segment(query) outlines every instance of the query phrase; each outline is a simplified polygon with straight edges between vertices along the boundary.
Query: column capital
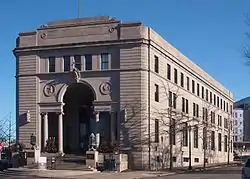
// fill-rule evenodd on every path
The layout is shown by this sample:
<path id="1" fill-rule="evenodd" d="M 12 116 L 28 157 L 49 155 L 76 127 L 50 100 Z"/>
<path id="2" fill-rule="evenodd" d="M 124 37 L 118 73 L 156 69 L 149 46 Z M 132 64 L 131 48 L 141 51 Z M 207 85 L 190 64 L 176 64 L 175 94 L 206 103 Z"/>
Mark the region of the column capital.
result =
<path id="1" fill-rule="evenodd" d="M 42 112 L 39 114 L 43 116 L 48 115 L 48 112 Z"/>

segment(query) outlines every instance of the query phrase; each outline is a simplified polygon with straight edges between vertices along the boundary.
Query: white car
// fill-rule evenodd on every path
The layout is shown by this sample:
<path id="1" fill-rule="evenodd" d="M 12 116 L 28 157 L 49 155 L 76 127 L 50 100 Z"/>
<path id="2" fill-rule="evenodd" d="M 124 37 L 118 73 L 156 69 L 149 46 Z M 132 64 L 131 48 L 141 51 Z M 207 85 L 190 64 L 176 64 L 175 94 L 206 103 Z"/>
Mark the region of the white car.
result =
<path id="1" fill-rule="evenodd" d="M 242 179 L 250 179 L 250 158 L 247 158 L 243 166 L 242 171 Z"/>

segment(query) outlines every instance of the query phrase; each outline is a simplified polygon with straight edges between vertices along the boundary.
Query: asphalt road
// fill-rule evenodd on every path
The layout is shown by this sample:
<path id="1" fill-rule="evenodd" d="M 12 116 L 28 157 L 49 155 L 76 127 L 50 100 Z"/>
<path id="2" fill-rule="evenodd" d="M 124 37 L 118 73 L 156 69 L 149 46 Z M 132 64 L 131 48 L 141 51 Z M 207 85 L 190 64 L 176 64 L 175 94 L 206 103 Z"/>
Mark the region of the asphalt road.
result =
<path id="1" fill-rule="evenodd" d="M 227 167 L 225 168 L 219 168 L 202 172 L 191 173 L 181 174 L 169 176 L 160 177 L 152 178 L 150 179 L 241 179 L 241 167 Z"/>
<path id="2" fill-rule="evenodd" d="M 25 172 L 21 172 L 9 171 L 3 171 L 5 172 L 0 172 L 0 179 L 25 179 L 23 178 L 28 179 L 48 179 L 50 178 L 44 177 L 39 177 L 30 175 Z"/>

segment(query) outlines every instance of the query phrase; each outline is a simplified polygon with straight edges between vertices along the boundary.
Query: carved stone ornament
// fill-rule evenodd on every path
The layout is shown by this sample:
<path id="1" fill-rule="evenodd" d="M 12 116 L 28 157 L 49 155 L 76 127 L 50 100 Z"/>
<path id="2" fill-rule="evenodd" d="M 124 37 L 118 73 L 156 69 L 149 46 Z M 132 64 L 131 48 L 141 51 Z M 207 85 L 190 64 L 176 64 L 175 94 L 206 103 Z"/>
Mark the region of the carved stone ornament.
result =
<path id="1" fill-rule="evenodd" d="M 116 28 L 110 28 L 109 31 L 111 33 L 113 33 L 115 29 Z"/>
<path id="2" fill-rule="evenodd" d="M 80 71 L 76 68 L 74 68 L 73 71 L 73 77 L 76 82 L 80 82 L 79 81 L 81 77 Z"/>
<path id="3" fill-rule="evenodd" d="M 54 85 L 48 84 L 46 84 L 44 88 L 44 92 L 45 96 L 50 97 L 48 96 L 52 96 L 55 92 L 55 88 Z"/>
<path id="4" fill-rule="evenodd" d="M 100 85 L 100 91 L 103 95 L 107 95 L 111 93 L 112 91 L 111 87 L 111 83 L 109 82 L 102 82 Z"/>
<path id="5" fill-rule="evenodd" d="M 45 39 L 47 36 L 47 34 L 43 32 L 40 36 L 42 38 L 40 39 Z"/>

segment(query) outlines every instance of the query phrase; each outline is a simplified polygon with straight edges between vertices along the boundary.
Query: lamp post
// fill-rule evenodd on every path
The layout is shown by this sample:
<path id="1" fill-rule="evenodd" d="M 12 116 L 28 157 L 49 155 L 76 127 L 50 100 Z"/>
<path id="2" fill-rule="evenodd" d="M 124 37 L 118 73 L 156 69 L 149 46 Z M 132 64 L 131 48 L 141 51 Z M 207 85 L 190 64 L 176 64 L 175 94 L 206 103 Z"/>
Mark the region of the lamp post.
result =
<path id="1" fill-rule="evenodd" d="M 192 150 L 191 145 L 191 126 L 189 126 L 189 163 L 188 170 L 192 170 L 192 163 L 191 152 L 192 154 L 191 148 Z"/>

